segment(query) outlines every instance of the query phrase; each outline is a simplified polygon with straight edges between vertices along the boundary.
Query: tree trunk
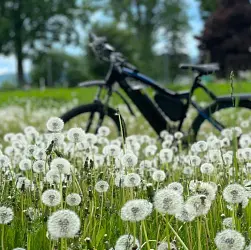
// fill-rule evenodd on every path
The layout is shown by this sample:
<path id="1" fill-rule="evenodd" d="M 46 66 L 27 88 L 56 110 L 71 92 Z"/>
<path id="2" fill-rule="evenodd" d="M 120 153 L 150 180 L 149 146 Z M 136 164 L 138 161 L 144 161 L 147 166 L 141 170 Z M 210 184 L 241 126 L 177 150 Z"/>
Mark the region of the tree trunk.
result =
<path id="1" fill-rule="evenodd" d="M 25 83 L 23 68 L 23 58 L 22 47 L 17 46 L 19 47 L 16 48 L 16 52 L 17 66 L 17 73 L 18 85 L 19 87 L 23 87 Z"/>
<path id="2" fill-rule="evenodd" d="M 16 17 L 15 18 L 15 54 L 17 61 L 17 75 L 18 85 L 19 87 L 23 87 L 25 84 L 24 74 L 23 69 L 23 61 L 24 57 L 23 50 L 23 36 L 22 32 L 23 26 L 23 19 L 21 19 L 22 7 L 22 1 L 20 0 L 19 3 L 18 8 L 15 13 Z"/>

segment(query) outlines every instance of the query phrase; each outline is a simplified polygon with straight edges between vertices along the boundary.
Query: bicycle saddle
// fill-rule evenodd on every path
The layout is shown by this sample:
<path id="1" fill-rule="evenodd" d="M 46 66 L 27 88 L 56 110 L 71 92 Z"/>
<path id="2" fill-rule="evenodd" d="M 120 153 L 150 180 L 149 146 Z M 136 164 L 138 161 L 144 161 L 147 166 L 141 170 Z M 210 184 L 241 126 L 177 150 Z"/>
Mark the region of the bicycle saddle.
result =
<path id="1" fill-rule="evenodd" d="M 201 74 L 211 74 L 216 71 L 220 69 L 219 68 L 218 64 L 200 64 L 196 65 L 190 64 L 180 64 L 179 67 L 181 69 L 188 69 L 194 71 L 196 71 Z"/>

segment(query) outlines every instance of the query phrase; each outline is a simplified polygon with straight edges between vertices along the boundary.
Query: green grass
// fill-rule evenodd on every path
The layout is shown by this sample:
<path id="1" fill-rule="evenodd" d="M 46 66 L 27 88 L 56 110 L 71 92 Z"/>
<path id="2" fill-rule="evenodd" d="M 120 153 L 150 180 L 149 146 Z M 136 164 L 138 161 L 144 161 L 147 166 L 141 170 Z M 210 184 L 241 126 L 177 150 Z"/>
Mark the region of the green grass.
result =
<path id="1" fill-rule="evenodd" d="M 77 98 L 79 102 L 83 103 L 87 103 L 92 101 L 96 91 L 96 88 L 57 88 L 55 89 L 47 89 L 45 90 L 33 89 L 25 91 L 20 90 L 10 91 L 2 91 L 0 95 L 0 105 L 12 103 L 15 100 L 23 100 L 29 98 L 34 98 L 38 100 L 45 99 L 50 99 L 61 102 L 69 101 L 73 99 L 73 98 Z M 206 85 L 209 89 L 213 91 L 217 95 L 224 95 L 231 93 L 230 83 L 211 83 Z M 251 84 L 246 82 L 238 82 L 234 84 L 234 93 L 241 93 L 239 92 L 247 93 L 251 93 Z M 202 90 L 198 90 L 195 94 L 198 101 L 209 101 L 208 97 Z M 167 87 L 175 91 L 180 91 L 189 90 L 190 86 L 168 85 Z M 117 102 L 118 98 L 115 98 L 115 102 Z"/>

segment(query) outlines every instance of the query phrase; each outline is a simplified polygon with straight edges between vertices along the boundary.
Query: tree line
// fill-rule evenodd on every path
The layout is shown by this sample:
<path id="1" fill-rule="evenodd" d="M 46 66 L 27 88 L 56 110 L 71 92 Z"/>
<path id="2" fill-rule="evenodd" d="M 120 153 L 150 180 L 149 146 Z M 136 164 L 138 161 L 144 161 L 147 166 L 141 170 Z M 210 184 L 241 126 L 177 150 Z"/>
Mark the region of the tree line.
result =
<path id="1" fill-rule="evenodd" d="M 69 1 L 59 0 L 1 0 L 0 5 L 0 53 L 6 55 L 14 54 L 17 61 L 17 73 L 18 83 L 20 87 L 24 86 L 25 80 L 23 66 L 23 61 L 28 58 L 32 61 L 32 70 L 31 75 L 33 83 L 38 84 L 43 78 L 46 85 L 68 81 L 69 85 L 74 85 L 79 81 L 103 75 L 106 71 L 107 66 L 95 60 L 89 48 L 87 39 L 83 39 L 77 28 L 79 27 L 87 34 L 91 29 L 99 35 L 106 36 L 113 46 L 123 53 L 129 60 L 140 68 L 142 72 L 147 72 L 151 77 L 164 78 L 166 70 L 171 81 L 175 79 L 177 74 L 174 70 L 181 59 L 188 59 L 186 54 L 182 52 L 184 47 L 183 40 L 184 33 L 189 28 L 185 2 L 184 0 L 167 1 L 163 0 L 124 0 L 120 1 L 114 0 L 73 0 Z M 82 51 L 78 56 L 67 55 L 64 51 L 56 49 L 60 43 L 60 47 L 70 45 L 81 47 Z M 157 52 L 153 49 L 156 44 L 160 44 L 163 48 Z"/>

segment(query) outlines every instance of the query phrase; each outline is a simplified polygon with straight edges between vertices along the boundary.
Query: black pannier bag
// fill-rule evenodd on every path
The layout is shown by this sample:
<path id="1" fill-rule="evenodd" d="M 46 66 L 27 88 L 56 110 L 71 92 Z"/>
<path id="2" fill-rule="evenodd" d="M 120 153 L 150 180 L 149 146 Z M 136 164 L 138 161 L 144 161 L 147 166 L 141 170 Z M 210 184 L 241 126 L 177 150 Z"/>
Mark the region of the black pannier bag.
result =
<path id="1" fill-rule="evenodd" d="M 185 104 L 179 99 L 171 96 L 163 95 L 165 94 L 156 93 L 154 97 L 155 102 L 156 102 L 159 107 L 165 114 L 168 117 L 173 121 L 176 121 L 181 120 L 182 116 L 183 118 L 183 113 L 185 108 Z"/>

